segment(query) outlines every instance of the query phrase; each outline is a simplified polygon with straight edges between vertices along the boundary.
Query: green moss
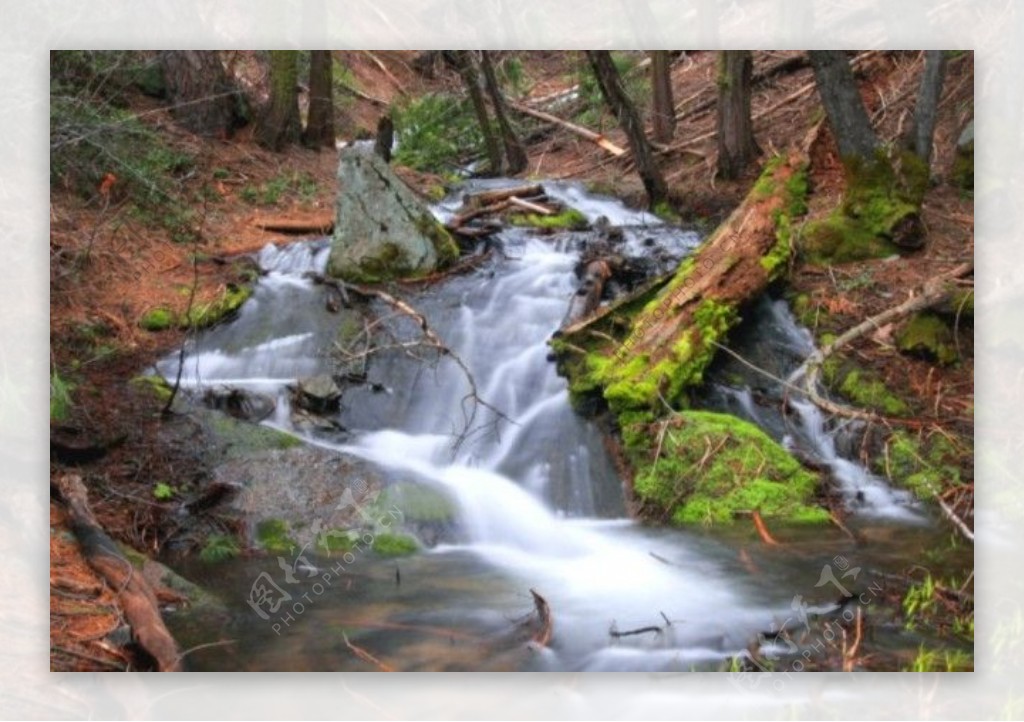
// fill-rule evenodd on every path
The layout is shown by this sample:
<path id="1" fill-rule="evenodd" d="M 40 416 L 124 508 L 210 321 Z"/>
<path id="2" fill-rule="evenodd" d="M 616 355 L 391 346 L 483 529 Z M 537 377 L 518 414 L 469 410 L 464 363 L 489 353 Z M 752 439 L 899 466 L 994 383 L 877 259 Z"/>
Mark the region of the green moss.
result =
<path id="1" fill-rule="evenodd" d="M 966 444 L 937 433 L 924 437 L 915 436 L 903 430 L 893 433 L 888 440 L 883 454 L 874 460 L 873 467 L 877 473 L 883 474 L 892 482 L 910 490 L 920 499 L 931 499 L 945 489 L 959 485 L 963 482 L 962 469 L 970 467 L 973 463 L 972 449 Z"/>
<path id="2" fill-rule="evenodd" d="M 285 554 L 299 547 L 288 535 L 289 529 L 288 524 L 284 521 L 276 519 L 267 519 L 258 523 L 256 531 L 256 542 L 267 552 L 273 554 Z"/>
<path id="3" fill-rule="evenodd" d="M 589 226 L 589 222 L 583 213 L 572 207 L 568 207 L 554 215 L 528 214 L 518 214 L 510 217 L 511 224 L 518 226 L 526 226 L 554 230 L 586 230 Z"/>
<path id="4" fill-rule="evenodd" d="M 675 224 L 679 224 L 683 221 L 679 214 L 667 200 L 661 200 L 652 207 L 652 212 L 661 219 L 669 223 Z"/>
<path id="5" fill-rule="evenodd" d="M 419 550 L 419 545 L 413 537 L 402 534 L 381 533 L 375 535 L 372 547 L 373 551 L 380 556 L 391 557 L 407 556 L 414 553 Z"/>
<path id="6" fill-rule="evenodd" d="M 252 295 L 252 287 L 248 285 L 229 284 L 218 299 L 207 303 L 195 305 L 179 318 L 178 325 L 184 328 L 207 328 L 230 318 L 245 302 Z"/>
<path id="7" fill-rule="evenodd" d="M 336 552 L 345 552 L 353 550 L 356 546 L 356 544 L 353 533 L 349 530 L 338 528 L 326 530 L 317 537 L 317 550 L 324 554 L 330 555 Z"/>
<path id="8" fill-rule="evenodd" d="M 893 393 L 877 375 L 870 371 L 833 356 L 826 360 L 822 367 L 822 378 L 828 387 L 856 405 L 889 416 L 903 416 L 908 414 L 910 410 L 905 401 Z"/>
<path id="9" fill-rule="evenodd" d="M 159 307 L 148 312 L 139 319 L 138 325 L 143 329 L 152 332 L 157 332 L 165 330 L 175 325 L 175 317 L 172 311 L 163 307 Z"/>
<path id="10" fill-rule="evenodd" d="M 269 450 L 282 450 L 296 447 L 304 443 L 297 437 L 266 426 L 236 419 L 226 414 L 210 410 L 196 410 L 192 412 L 204 418 L 210 431 L 219 443 L 226 447 L 229 455 L 242 457 Z"/>
<path id="11" fill-rule="evenodd" d="M 928 186 L 928 170 L 911 152 L 901 155 L 898 173 L 891 161 L 881 152 L 869 162 L 852 159 L 845 162 L 846 191 L 842 203 L 826 217 L 808 224 L 802 235 L 801 251 L 809 261 L 822 264 L 850 262 L 889 256 L 900 252 L 892 240 L 897 233 L 907 233 L 906 228 L 916 226 L 921 200 Z"/>
<path id="12" fill-rule="evenodd" d="M 938 315 L 925 312 L 914 315 L 899 331 L 896 336 L 896 345 L 901 352 L 935 361 L 942 365 L 950 365 L 956 362 L 959 358 L 952 329 Z"/>
<path id="13" fill-rule="evenodd" d="M 417 229 L 431 241 L 438 258 L 438 266 L 443 268 L 456 260 L 459 255 L 459 248 L 453 237 L 431 213 L 425 212 L 417 221 Z"/>
<path id="14" fill-rule="evenodd" d="M 396 508 L 402 512 L 403 518 L 410 522 L 449 522 L 454 519 L 457 508 L 453 500 L 442 492 L 421 484 L 401 482 L 388 487 L 380 497 L 379 504 L 383 508 Z"/>
<path id="15" fill-rule="evenodd" d="M 206 563 L 214 563 L 237 557 L 240 552 L 239 546 L 234 538 L 230 536 L 221 534 L 212 534 L 207 540 L 199 555 L 200 560 Z"/>
<path id="16" fill-rule="evenodd" d="M 133 378 L 129 383 L 134 387 L 147 390 L 150 393 L 160 402 L 165 402 L 170 398 L 172 391 L 170 384 L 161 375 L 143 375 Z"/>
<path id="17" fill-rule="evenodd" d="M 789 453 L 754 425 L 728 415 L 701 411 L 684 411 L 670 421 L 661 441 L 660 455 L 653 459 L 659 432 L 645 424 L 643 429 L 631 429 L 632 438 L 645 440 L 629 450 L 637 471 L 634 487 L 648 518 L 667 518 L 677 525 L 729 523 L 741 512 L 757 510 L 765 517 L 800 523 L 821 523 L 828 520 L 828 513 L 814 503 L 818 490 L 818 478 L 803 468 Z"/>

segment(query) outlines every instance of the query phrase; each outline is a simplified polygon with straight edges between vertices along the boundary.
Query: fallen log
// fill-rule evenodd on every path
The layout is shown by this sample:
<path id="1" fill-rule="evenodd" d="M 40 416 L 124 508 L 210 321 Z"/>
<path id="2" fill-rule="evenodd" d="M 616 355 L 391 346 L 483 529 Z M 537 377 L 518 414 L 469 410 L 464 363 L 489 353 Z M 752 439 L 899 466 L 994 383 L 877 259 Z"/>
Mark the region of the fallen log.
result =
<path id="1" fill-rule="evenodd" d="M 679 267 L 672 277 L 659 291 L 630 296 L 616 311 L 594 314 L 591 318 L 564 328 L 560 337 L 552 342 L 560 362 L 560 369 L 570 377 L 570 387 L 600 393 L 616 414 L 628 411 L 664 412 L 664 405 L 680 402 L 688 388 L 699 384 L 717 349 L 715 345 L 739 319 L 737 308 L 761 293 L 786 267 L 790 252 L 790 215 L 802 205 L 802 184 L 789 182 L 796 174 L 803 173 L 807 163 L 806 145 L 770 162 L 752 191 L 722 225 Z M 586 350 L 584 358 L 573 358 L 562 352 L 567 344 Z"/>
<path id="2" fill-rule="evenodd" d="M 535 203 L 516 196 L 508 198 L 510 205 L 531 213 L 547 216 L 556 213 L 552 208 Z"/>
<path id="3" fill-rule="evenodd" d="M 296 234 L 311 233 L 326 234 L 333 231 L 335 219 L 333 213 L 323 213 L 306 216 L 278 216 L 257 218 L 254 223 L 257 228 L 268 231 L 289 234 Z"/>
<path id="4" fill-rule="evenodd" d="M 534 109 L 524 105 L 510 102 L 509 106 L 518 112 L 562 127 L 577 135 L 594 143 L 615 156 L 623 156 L 627 151 L 613 143 L 601 134 L 557 117 L 548 113 Z"/>
<path id="5" fill-rule="evenodd" d="M 465 196 L 464 205 L 469 208 L 488 206 L 514 197 L 525 198 L 530 198 L 547 195 L 541 184 L 529 184 L 507 188 L 483 191 Z"/>
<path id="6" fill-rule="evenodd" d="M 79 475 L 67 474 L 57 478 L 56 485 L 58 493 L 68 507 L 72 530 L 82 547 L 83 554 L 89 564 L 117 594 L 119 603 L 139 645 L 155 661 L 157 670 L 163 672 L 181 671 L 181 654 L 176 643 L 163 622 L 155 593 L 150 585 L 125 557 L 113 540 L 105 533 L 93 514 L 88 502 L 87 491 Z"/>
<path id="7" fill-rule="evenodd" d="M 510 201 L 506 199 L 487 205 L 477 207 L 457 215 L 446 224 L 446 228 L 453 231 L 457 231 L 463 226 L 471 220 L 480 216 L 498 213 L 505 210 L 511 205 Z"/>

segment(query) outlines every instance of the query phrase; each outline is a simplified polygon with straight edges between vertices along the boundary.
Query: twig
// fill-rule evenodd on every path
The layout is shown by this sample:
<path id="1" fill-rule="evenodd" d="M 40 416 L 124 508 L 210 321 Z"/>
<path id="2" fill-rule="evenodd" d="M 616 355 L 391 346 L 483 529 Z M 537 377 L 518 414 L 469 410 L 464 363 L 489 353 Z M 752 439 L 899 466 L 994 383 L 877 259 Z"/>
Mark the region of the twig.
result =
<path id="1" fill-rule="evenodd" d="M 382 672 L 395 672 L 395 669 L 391 667 L 374 656 L 369 652 L 363 648 L 351 642 L 344 631 L 342 631 L 342 637 L 347 647 L 359 658 L 374 665 Z"/>
<path id="2" fill-rule="evenodd" d="M 609 635 L 614 638 L 619 638 L 649 633 L 661 634 L 663 631 L 661 627 L 652 625 L 625 631 L 619 632 L 614 625 L 609 630 Z"/>
<path id="3" fill-rule="evenodd" d="M 771 546 L 780 546 L 779 542 L 774 539 L 769 532 L 760 514 L 759 510 L 752 510 L 752 516 L 756 530 L 764 543 Z"/>
<path id="4" fill-rule="evenodd" d="M 967 525 L 954 511 L 947 503 L 938 497 L 937 501 L 940 508 L 946 517 L 962 532 L 965 537 L 973 543 L 974 541 L 974 533 Z"/>

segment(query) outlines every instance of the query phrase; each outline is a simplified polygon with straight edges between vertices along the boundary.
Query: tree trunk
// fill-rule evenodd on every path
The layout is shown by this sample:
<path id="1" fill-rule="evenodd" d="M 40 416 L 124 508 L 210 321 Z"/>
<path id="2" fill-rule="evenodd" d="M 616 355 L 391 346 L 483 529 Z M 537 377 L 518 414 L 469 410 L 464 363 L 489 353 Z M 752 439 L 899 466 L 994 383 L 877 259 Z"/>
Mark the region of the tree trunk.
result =
<path id="1" fill-rule="evenodd" d="M 256 130 L 256 137 L 260 145 L 275 151 L 280 151 L 287 145 L 295 142 L 299 139 L 301 130 L 297 95 L 298 51 L 270 51 L 270 99 Z"/>
<path id="2" fill-rule="evenodd" d="M 818 92 L 824 106 L 841 155 L 844 159 L 857 158 L 870 160 L 879 144 L 878 138 L 871 127 L 846 53 L 842 51 L 808 51 L 814 73 Z"/>
<path id="3" fill-rule="evenodd" d="M 476 66 L 470 51 L 446 51 L 446 55 L 458 70 L 469 95 L 484 139 L 485 147 L 491 174 L 501 175 L 504 171 L 503 157 L 489 117 Z"/>
<path id="4" fill-rule="evenodd" d="M 500 131 L 507 164 L 506 173 L 513 175 L 518 174 L 527 168 L 527 154 L 509 120 L 504 98 L 499 85 L 488 51 L 484 50 L 481 54 L 481 64 L 488 93 L 490 97 L 496 120 Z"/>
<path id="5" fill-rule="evenodd" d="M 210 137 L 226 137 L 242 120 L 239 106 L 240 96 L 234 84 L 228 77 L 216 51 L 185 50 L 181 51 L 166 51 L 161 54 L 161 63 L 165 76 L 169 97 L 172 103 L 171 112 L 176 122 L 195 134 Z"/>
<path id="6" fill-rule="evenodd" d="M 925 66 L 920 85 L 914 111 L 914 116 L 908 136 L 914 151 L 926 164 L 930 164 L 938 104 L 942 93 L 945 71 L 945 52 L 941 50 L 925 51 Z"/>
<path id="7" fill-rule="evenodd" d="M 670 71 L 670 52 L 665 50 L 651 51 L 652 71 L 653 109 L 653 139 L 660 143 L 667 144 L 671 142 L 674 134 L 675 124 L 675 114 Z"/>
<path id="8" fill-rule="evenodd" d="M 390 108 L 387 114 L 382 115 L 378 121 L 374 148 L 374 152 L 382 158 L 386 163 L 390 163 L 394 141 L 394 126 Z"/>
<path id="9" fill-rule="evenodd" d="M 738 178 L 760 151 L 753 134 L 751 114 L 752 56 L 750 51 L 721 51 L 719 55 L 718 75 L 717 134 L 718 156 L 718 173 L 720 177 L 728 179 Z"/>
<path id="10" fill-rule="evenodd" d="M 313 147 L 325 146 L 333 148 L 335 144 L 332 81 L 332 59 L 330 50 L 311 50 L 310 57 L 309 86 L 310 90 L 309 111 L 303 139 L 306 144 Z"/>
<path id="11" fill-rule="evenodd" d="M 663 177 L 656 165 L 639 116 L 634 105 L 625 90 L 609 51 L 585 51 L 606 103 L 618 119 L 620 126 L 626 135 L 632 152 L 637 169 L 647 194 L 649 207 L 653 208 L 667 199 L 667 188 Z"/>

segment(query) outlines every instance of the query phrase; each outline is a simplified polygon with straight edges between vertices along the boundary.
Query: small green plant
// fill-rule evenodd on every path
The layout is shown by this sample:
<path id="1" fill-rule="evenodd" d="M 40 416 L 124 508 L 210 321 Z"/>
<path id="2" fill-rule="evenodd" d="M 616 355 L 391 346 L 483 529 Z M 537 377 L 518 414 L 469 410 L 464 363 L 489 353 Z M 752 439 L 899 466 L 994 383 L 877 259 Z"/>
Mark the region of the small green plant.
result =
<path id="1" fill-rule="evenodd" d="M 929 573 L 922 582 L 910 586 L 903 600 L 903 609 L 906 620 L 907 630 L 914 630 L 918 617 L 928 617 L 935 609 L 936 602 L 935 593 L 935 581 Z"/>
<path id="2" fill-rule="evenodd" d="M 67 419 L 72 406 L 71 395 L 74 385 L 61 376 L 55 368 L 52 368 L 50 379 L 50 422 L 62 422 Z"/>
<path id="3" fill-rule="evenodd" d="M 155 499 L 159 501 L 169 501 L 175 494 L 174 488 L 164 482 L 158 482 L 154 487 L 152 492 Z"/>
<path id="4" fill-rule="evenodd" d="M 406 535 L 396 534 L 382 533 L 375 536 L 372 547 L 373 551 L 380 556 L 390 557 L 405 556 L 414 553 L 419 550 L 419 545 L 413 538 Z"/>
<path id="5" fill-rule="evenodd" d="M 204 563 L 215 563 L 227 560 L 238 556 L 241 551 L 236 541 L 233 537 L 222 534 L 213 534 L 208 538 L 206 543 L 200 552 L 199 557 Z"/>
<path id="6" fill-rule="evenodd" d="M 466 99 L 441 92 L 422 96 L 399 105 L 394 111 L 394 121 L 398 138 L 398 146 L 395 156 L 395 162 L 418 170 L 436 172 L 459 166 L 463 160 L 480 154 L 482 147 L 482 137 L 475 117 Z"/>

